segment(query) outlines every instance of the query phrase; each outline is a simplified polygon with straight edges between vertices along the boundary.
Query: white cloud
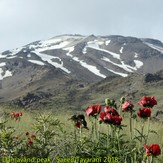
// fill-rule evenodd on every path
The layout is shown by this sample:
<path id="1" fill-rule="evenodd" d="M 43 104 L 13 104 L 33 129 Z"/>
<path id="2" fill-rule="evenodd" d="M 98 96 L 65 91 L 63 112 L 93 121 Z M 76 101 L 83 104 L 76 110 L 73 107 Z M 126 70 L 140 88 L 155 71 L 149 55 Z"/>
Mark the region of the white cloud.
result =
<path id="1" fill-rule="evenodd" d="M 148 1 L 150 0 L 122 0 L 124 1 L 116 0 L 50 0 L 0 0 L 0 20 L 1 24 L 0 29 L 0 41 L 1 43 L 0 52 L 11 48 L 18 47 L 36 40 L 44 39 L 52 37 L 56 35 L 65 34 L 76 34 L 74 33 L 89 35 L 89 34 L 102 35 L 111 35 L 109 34 L 143 37 L 151 37 L 163 40 L 163 22 L 160 21 L 163 20 L 163 14 L 162 10 L 163 2 L 162 0 Z"/>

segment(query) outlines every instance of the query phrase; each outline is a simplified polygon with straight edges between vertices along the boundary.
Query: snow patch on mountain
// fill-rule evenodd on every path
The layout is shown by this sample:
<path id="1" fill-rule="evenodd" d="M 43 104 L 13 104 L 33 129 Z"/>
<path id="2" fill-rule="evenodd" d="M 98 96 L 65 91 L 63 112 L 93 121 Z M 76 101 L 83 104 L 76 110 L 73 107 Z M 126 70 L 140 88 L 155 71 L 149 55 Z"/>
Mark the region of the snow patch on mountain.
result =
<path id="1" fill-rule="evenodd" d="M 108 46 L 110 44 L 111 40 L 107 40 L 106 42 L 105 40 L 105 45 Z"/>
<path id="2" fill-rule="evenodd" d="M 72 47 L 63 48 L 63 50 L 69 51 L 66 53 L 67 56 L 72 57 L 74 56 L 71 54 L 70 53 L 74 51 L 74 46 Z"/>
<path id="3" fill-rule="evenodd" d="M 144 42 L 145 44 L 149 46 L 149 47 L 154 49 L 162 53 L 163 53 L 163 48 L 152 44 L 150 43 Z"/>
<path id="4" fill-rule="evenodd" d="M 0 69 L 0 80 L 3 80 L 4 78 L 12 76 L 12 73 L 8 70 L 5 71 L 5 75 L 4 73 L 1 67 Z M 3 73 L 4 75 L 2 75 Z"/>
<path id="5" fill-rule="evenodd" d="M 40 47 L 36 49 L 40 52 L 42 52 L 48 50 L 60 49 L 64 47 L 70 43 L 69 41 L 64 41 L 62 42 L 61 42 L 58 44 L 53 45 L 49 46 L 47 45 L 49 44 L 44 44 L 44 42 L 39 46 Z"/>
<path id="6" fill-rule="evenodd" d="M 93 40 L 95 41 L 90 41 L 86 43 L 88 44 L 84 47 L 83 52 L 84 55 L 85 53 L 86 55 L 87 51 L 88 46 L 89 48 L 93 48 L 94 49 L 99 48 L 99 45 L 98 40 Z"/>
<path id="7" fill-rule="evenodd" d="M 42 45 L 45 46 L 58 43 L 63 41 L 62 40 L 61 38 L 53 38 L 51 39 L 47 39 L 49 40 L 42 41 Z"/>
<path id="8" fill-rule="evenodd" d="M 87 48 L 86 45 L 82 51 L 83 54 L 86 54 L 87 52 Z"/>
<path id="9" fill-rule="evenodd" d="M 24 47 L 19 47 L 21 48 L 17 48 L 10 51 L 12 53 L 9 55 L 13 56 L 20 52 L 23 48 Z"/>
<path id="10" fill-rule="evenodd" d="M 143 66 L 143 62 L 142 62 L 139 60 L 134 60 L 134 62 L 136 66 L 134 67 L 139 68 L 142 66 Z"/>
<path id="11" fill-rule="evenodd" d="M 29 62 L 39 65 L 43 66 L 41 65 L 45 65 L 43 62 L 35 60 L 28 60 Z"/>
<path id="12" fill-rule="evenodd" d="M 83 66 L 84 67 L 96 75 L 102 77 L 102 78 L 106 78 L 107 77 L 99 72 L 101 71 L 97 69 L 96 66 L 90 65 L 83 61 L 79 60 L 79 58 L 75 57 L 72 58 L 72 59 L 80 63 L 82 67 Z"/>
<path id="13" fill-rule="evenodd" d="M 92 41 L 88 42 L 84 49 L 83 50 L 84 54 L 85 54 L 88 47 L 99 51 L 105 52 L 113 56 L 114 58 L 119 59 L 120 59 L 120 54 L 115 53 L 104 49 L 100 48 L 97 40 Z"/>
<path id="14" fill-rule="evenodd" d="M 125 62 L 121 61 L 122 64 L 118 64 L 113 62 L 108 58 L 106 57 L 104 57 L 101 59 L 107 62 L 112 63 L 112 64 L 117 66 L 123 69 L 128 72 L 134 72 L 132 70 L 128 68 L 128 65 L 127 65 L 123 63 Z"/>
<path id="15" fill-rule="evenodd" d="M 72 54 L 70 54 L 73 50 L 74 52 L 74 47 L 67 47 L 69 48 L 65 48 L 63 49 L 69 51 L 65 54 L 70 57 L 75 61 L 80 63 L 80 65 L 87 69 L 96 75 L 102 77 L 102 78 L 106 78 L 107 77 L 99 72 L 101 71 L 97 69 L 96 66 L 90 65 L 85 62 L 81 60 L 78 59 L 80 58 L 75 57 L 74 58 Z"/>
<path id="16" fill-rule="evenodd" d="M 137 58 L 138 57 L 138 53 L 135 52 L 134 58 Z"/>
<path id="17" fill-rule="evenodd" d="M 13 56 L 6 57 L 6 59 L 12 59 L 18 57 L 16 56 L 17 55 Z"/>
<path id="18" fill-rule="evenodd" d="M 7 78 L 6 77 L 12 76 L 12 72 L 8 70 L 7 70 L 4 75 L 3 78 Z"/>
<path id="19" fill-rule="evenodd" d="M 123 52 L 123 48 L 125 47 L 121 47 L 120 51 L 121 55 Z"/>
<path id="20" fill-rule="evenodd" d="M 6 65 L 6 63 L 5 62 L 1 62 L 0 65 L 0 67 L 2 67 Z"/>
<path id="21" fill-rule="evenodd" d="M 66 68 L 63 66 L 63 61 L 61 61 L 61 59 L 58 57 L 53 56 L 41 53 L 38 51 L 32 51 L 37 55 L 44 61 L 46 61 L 50 64 L 56 67 L 56 68 L 60 68 L 61 69 L 67 73 L 71 73 L 71 71 L 70 71 Z M 58 59 L 62 62 L 60 63 L 62 64 L 57 63 L 51 60 L 57 58 Z"/>
<path id="22" fill-rule="evenodd" d="M 31 54 L 28 54 L 27 57 L 30 58 L 31 56 Z"/>
<path id="23" fill-rule="evenodd" d="M 127 67 L 128 68 L 133 70 L 136 71 L 138 69 L 135 67 L 133 67 L 124 63 L 124 61 L 121 61 L 122 65 Z M 132 72 L 133 72 L 133 71 L 132 70 Z"/>
<path id="24" fill-rule="evenodd" d="M 109 71 L 114 73 L 115 74 L 119 75 L 123 77 L 127 77 L 128 75 L 128 74 L 117 72 L 112 70 L 105 67 L 105 69 L 107 69 Z"/>
<path id="25" fill-rule="evenodd" d="M 4 55 L 0 54 L 0 58 L 6 58 L 6 55 Z"/>

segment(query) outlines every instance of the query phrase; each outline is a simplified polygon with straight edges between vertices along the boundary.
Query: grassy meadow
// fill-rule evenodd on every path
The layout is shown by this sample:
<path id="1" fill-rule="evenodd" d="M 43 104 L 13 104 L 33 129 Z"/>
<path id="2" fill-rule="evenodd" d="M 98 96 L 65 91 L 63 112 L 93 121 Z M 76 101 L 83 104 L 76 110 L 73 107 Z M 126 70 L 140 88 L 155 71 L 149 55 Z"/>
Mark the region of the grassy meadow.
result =
<path id="1" fill-rule="evenodd" d="M 62 109 L 57 111 L 50 110 L 39 110 L 29 111 L 20 108 L 0 107 L 0 108 L 0 123 L 1 149 L 0 153 L 3 157 L 30 158 L 34 157 L 43 158 L 50 158 L 51 163 L 60 162 L 72 162 L 76 163 L 89 162 L 108 162 L 131 163 L 159 163 L 163 162 L 163 156 L 162 154 L 156 157 L 149 157 L 145 156 L 144 144 L 159 144 L 162 150 L 163 148 L 163 123 L 152 118 L 149 120 L 143 120 L 139 118 L 130 120 L 129 114 L 121 112 L 122 119 L 122 129 L 117 128 L 113 125 L 104 124 L 100 124 L 98 120 L 94 118 L 85 116 L 85 121 L 86 119 L 88 129 L 80 127 L 81 128 L 75 127 L 76 123 L 69 119 L 75 114 L 78 115 L 82 114 L 85 115 L 85 111 L 71 111 Z M 14 113 L 22 112 L 22 115 L 19 119 L 15 120 L 10 117 L 11 112 L 16 112 Z M 36 135 L 35 139 L 30 138 L 31 135 Z M 132 139 L 131 134 L 130 125 L 132 125 Z M 29 140 L 33 141 L 30 145 Z M 29 135 L 26 135 L 28 131 Z"/>

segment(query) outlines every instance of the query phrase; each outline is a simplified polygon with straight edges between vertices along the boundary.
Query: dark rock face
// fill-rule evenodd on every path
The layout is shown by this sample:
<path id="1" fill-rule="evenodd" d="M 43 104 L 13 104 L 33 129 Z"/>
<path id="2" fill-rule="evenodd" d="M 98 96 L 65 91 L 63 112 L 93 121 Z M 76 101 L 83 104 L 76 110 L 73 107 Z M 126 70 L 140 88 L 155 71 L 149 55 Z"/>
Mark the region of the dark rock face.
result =
<path id="1" fill-rule="evenodd" d="M 152 82 L 156 82 L 162 80 L 163 80 L 163 78 L 157 74 L 153 74 L 147 73 L 144 77 L 144 82 L 147 83 Z"/>
<path id="2" fill-rule="evenodd" d="M 29 107 L 32 103 L 36 102 L 40 102 L 42 99 L 46 99 L 50 97 L 51 96 L 53 95 L 49 93 L 47 93 L 41 92 L 36 94 L 30 93 L 29 93 L 25 96 L 22 98 L 18 99 L 14 101 L 13 100 L 13 104 L 17 105 L 21 107 Z"/>

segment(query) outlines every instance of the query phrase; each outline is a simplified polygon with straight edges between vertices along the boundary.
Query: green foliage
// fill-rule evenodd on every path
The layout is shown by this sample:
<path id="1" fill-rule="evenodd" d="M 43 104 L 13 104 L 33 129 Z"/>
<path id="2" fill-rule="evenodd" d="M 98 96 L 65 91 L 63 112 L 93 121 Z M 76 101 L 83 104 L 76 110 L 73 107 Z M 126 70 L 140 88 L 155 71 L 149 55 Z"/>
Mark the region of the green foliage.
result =
<path id="1" fill-rule="evenodd" d="M 151 156 L 147 157 L 145 153 L 144 144 L 155 143 L 156 136 L 159 138 L 156 143 L 159 141 L 161 148 L 163 147 L 161 132 L 159 133 L 151 128 L 158 127 L 158 123 L 150 123 L 151 119 L 149 118 L 143 121 L 136 117 L 136 113 L 134 111 L 131 115 L 130 112 L 123 115 L 123 123 L 119 125 L 107 124 L 99 123 L 98 117 L 89 117 L 88 127 L 89 131 L 85 128 L 79 127 L 80 128 L 73 127 L 74 124 L 69 121 L 64 111 L 59 118 L 52 114 L 36 114 L 35 119 L 34 117 L 33 122 L 25 125 L 29 125 L 29 129 L 25 132 L 19 133 L 18 128 L 19 125 L 25 123 L 23 117 L 24 115 L 18 119 L 11 118 L 9 114 L 0 117 L 0 157 L 19 158 L 50 158 L 52 163 L 56 163 L 58 158 L 71 158 L 73 157 L 82 159 L 87 158 L 91 159 L 96 158 L 101 158 L 101 162 L 108 161 L 106 162 L 131 163 L 141 163 L 145 162 L 161 163 L 163 158 L 162 155 L 157 157 L 153 157 Z M 110 106 L 117 106 L 114 100 L 114 104 Z M 11 128 L 10 124 L 15 124 Z M 79 159 L 76 163 L 81 161 Z M 154 127 L 151 125 L 155 125 Z"/>

